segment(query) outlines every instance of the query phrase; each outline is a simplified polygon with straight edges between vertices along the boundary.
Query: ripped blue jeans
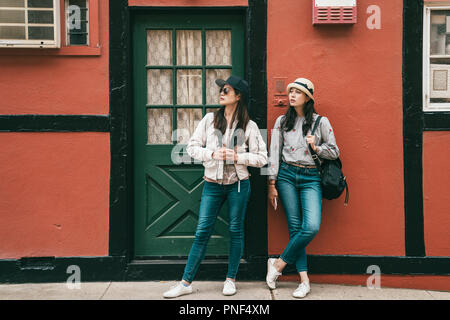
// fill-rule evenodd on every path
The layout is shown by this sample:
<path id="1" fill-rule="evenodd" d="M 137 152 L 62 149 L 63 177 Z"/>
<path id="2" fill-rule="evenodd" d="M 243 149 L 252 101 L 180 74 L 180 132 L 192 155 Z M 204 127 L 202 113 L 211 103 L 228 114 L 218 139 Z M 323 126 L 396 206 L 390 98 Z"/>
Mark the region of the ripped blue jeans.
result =
<path id="1" fill-rule="evenodd" d="M 280 257 L 284 261 L 289 264 L 295 264 L 298 272 L 307 271 L 307 262 L 306 247 L 313 239 L 319 230 L 321 221 L 322 199 L 321 179 L 317 168 L 304 168 L 298 167 L 281 162 L 276 185 L 277 190 L 285 212 L 288 224 L 289 234 L 290 241 Z"/>
<path id="2" fill-rule="evenodd" d="M 201 199 L 198 223 L 194 241 L 192 245 L 182 279 L 190 283 L 192 282 L 205 255 L 208 242 L 213 232 L 218 214 L 226 200 L 228 200 L 229 228 L 230 241 L 229 252 L 229 260 L 227 278 L 235 279 L 237 274 L 244 247 L 244 224 L 247 205 L 251 193 L 250 181 L 247 179 L 236 183 L 229 185 L 222 185 L 205 181 Z"/>

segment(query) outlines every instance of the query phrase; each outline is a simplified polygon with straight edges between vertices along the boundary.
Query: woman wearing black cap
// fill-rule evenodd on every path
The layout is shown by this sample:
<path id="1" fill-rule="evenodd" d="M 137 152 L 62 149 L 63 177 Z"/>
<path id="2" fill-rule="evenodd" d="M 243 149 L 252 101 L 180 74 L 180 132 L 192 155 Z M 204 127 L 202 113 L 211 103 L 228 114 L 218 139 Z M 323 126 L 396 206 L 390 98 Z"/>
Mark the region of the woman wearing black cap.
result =
<path id="1" fill-rule="evenodd" d="M 187 152 L 192 158 L 202 161 L 205 168 L 204 178 L 205 182 L 202 194 L 197 228 L 194 242 L 191 248 L 182 279 L 179 283 L 163 294 L 165 298 L 173 298 L 186 294 L 193 293 L 191 284 L 205 254 L 208 241 L 213 231 L 217 216 L 224 202 L 228 201 L 230 245 L 228 271 L 223 290 L 223 295 L 232 295 L 236 293 L 235 280 L 243 251 L 244 237 L 244 221 L 247 205 L 250 195 L 249 173 L 246 166 L 263 167 L 267 162 L 267 152 L 266 145 L 255 122 L 249 119 L 246 104 L 248 97 L 248 85 L 246 81 L 236 76 L 232 76 L 225 81 L 220 79 L 215 82 L 220 88 L 220 109 L 214 113 L 209 113 L 202 119 L 188 143 Z"/>
<path id="2" fill-rule="evenodd" d="M 278 259 L 270 258 L 267 263 L 268 268 L 266 279 L 268 286 L 272 289 L 276 289 L 276 280 L 287 264 L 295 264 L 302 282 L 292 295 L 297 298 L 303 298 L 311 291 L 307 271 L 307 257 L 305 248 L 312 240 L 319 230 L 321 221 L 322 197 L 321 179 L 309 149 L 308 144 L 319 157 L 332 160 L 339 157 L 339 152 L 333 130 L 329 121 L 326 117 L 322 118 L 314 135 L 310 135 L 318 118 L 314 108 L 314 85 L 309 79 L 300 78 L 288 85 L 287 90 L 289 94 L 289 108 L 287 112 L 276 120 L 271 139 L 269 163 L 269 182 L 268 195 L 270 203 L 276 210 L 279 196 L 284 208 L 288 223 L 290 241 L 282 254 Z"/>

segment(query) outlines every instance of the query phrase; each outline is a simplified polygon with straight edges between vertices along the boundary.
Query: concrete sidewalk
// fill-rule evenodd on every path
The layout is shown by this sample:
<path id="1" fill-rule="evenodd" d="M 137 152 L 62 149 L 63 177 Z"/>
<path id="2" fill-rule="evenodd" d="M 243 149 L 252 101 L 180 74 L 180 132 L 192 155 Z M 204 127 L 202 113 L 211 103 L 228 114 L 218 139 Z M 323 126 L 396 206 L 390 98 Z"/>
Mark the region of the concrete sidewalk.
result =
<path id="1" fill-rule="evenodd" d="M 163 292 L 167 290 L 176 283 L 175 281 L 153 282 L 119 282 L 81 283 L 81 289 L 69 289 L 67 283 L 49 284 L 8 284 L 0 285 L 0 300 L 165 300 L 162 296 Z M 303 300 L 450 300 L 450 292 L 422 290 L 385 288 L 371 290 L 361 286 L 353 286 L 318 284 L 311 283 L 311 293 Z M 269 290 L 265 282 L 237 282 L 237 295 L 226 297 L 222 295 L 223 282 L 213 282 L 195 281 L 193 285 L 193 294 L 176 298 L 182 300 L 297 300 L 291 295 L 299 283 L 289 282 L 279 282 L 276 290 Z"/>

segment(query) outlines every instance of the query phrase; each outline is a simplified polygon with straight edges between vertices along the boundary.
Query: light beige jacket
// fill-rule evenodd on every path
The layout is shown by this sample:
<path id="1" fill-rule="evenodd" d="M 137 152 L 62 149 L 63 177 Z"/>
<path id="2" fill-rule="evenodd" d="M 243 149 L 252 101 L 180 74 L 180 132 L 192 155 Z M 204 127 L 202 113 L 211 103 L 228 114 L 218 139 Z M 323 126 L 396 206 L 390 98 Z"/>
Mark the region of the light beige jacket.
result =
<path id="1" fill-rule="evenodd" d="M 214 180 L 221 180 L 223 177 L 224 161 L 220 160 L 216 160 L 212 158 L 213 152 L 221 148 L 220 138 L 216 133 L 214 126 L 214 113 L 208 113 L 200 122 L 188 143 L 186 150 L 190 157 L 202 161 L 205 171 L 205 177 Z M 260 168 L 267 164 L 268 160 L 266 145 L 262 137 L 258 127 L 254 121 L 250 120 L 245 131 L 245 140 L 241 145 L 236 147 L 235 150 L 238 154 L 235 166 L 239 180 L 243 180 L 249 177 L 247 166 L 257 167 Z M 231 129 L 226 130 L 235 130 L 238 121 L 235 121 Z"/>

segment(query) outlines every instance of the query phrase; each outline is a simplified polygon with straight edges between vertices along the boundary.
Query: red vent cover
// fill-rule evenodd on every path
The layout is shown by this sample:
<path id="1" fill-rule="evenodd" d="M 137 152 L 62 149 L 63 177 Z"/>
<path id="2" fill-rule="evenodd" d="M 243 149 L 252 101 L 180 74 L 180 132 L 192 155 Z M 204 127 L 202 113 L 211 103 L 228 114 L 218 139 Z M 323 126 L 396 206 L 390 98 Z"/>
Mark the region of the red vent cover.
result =
<path id="1" fill-rule="evenodd" d="M 355 24 L 357 21 L 357 11 L 356 0 L 313 0 L 313 25 L 320 24 Z"/>

